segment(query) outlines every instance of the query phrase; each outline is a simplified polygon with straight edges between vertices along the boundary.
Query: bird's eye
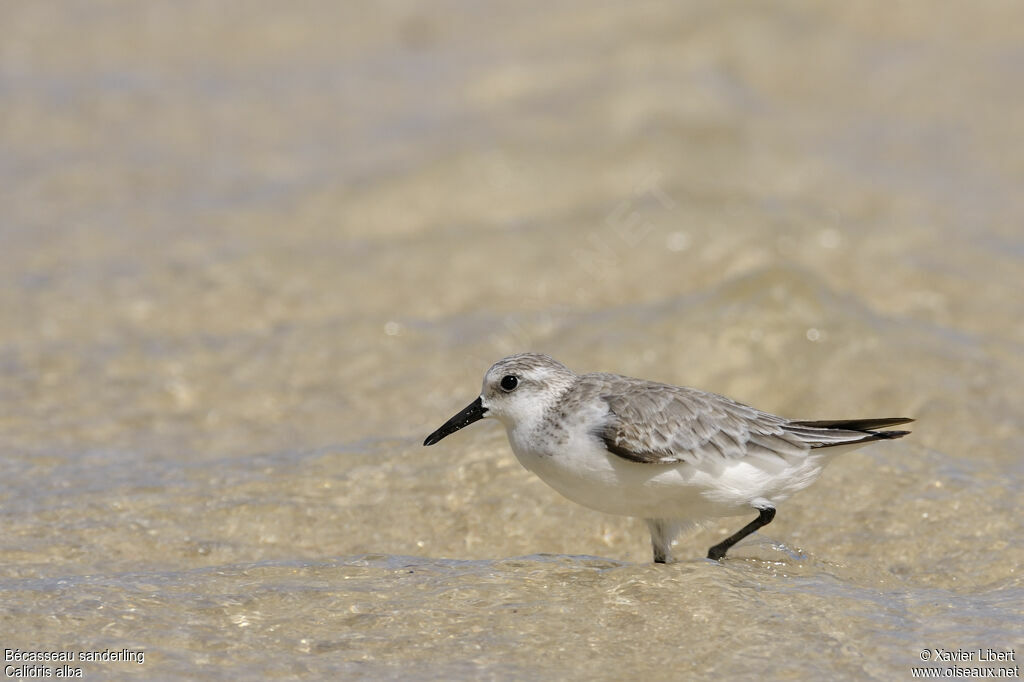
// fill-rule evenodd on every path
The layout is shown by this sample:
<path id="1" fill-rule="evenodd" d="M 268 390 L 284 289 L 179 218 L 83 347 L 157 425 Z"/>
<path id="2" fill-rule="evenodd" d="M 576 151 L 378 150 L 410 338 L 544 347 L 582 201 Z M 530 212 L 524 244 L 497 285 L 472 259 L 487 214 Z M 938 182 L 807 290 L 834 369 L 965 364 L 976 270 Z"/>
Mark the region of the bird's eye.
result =
<path id="1" fill-rule="evenodd" d="M 504 391 L 509 392 L 513 391 L 518 385 L 519 381 L 518 377 L 511 375 L 506 375 L 501 379 L 500 384 L 501 387 Z"/>

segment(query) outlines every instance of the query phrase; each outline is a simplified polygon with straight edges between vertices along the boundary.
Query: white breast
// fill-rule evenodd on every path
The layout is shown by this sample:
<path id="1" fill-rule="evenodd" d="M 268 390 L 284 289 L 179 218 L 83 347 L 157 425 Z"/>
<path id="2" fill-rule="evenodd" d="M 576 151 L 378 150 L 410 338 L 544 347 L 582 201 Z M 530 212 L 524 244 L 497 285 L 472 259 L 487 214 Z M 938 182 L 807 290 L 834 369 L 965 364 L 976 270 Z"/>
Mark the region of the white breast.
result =
<path id="1" fill-rule="evenodd" d="M 733 459 L 724 458 L 701 462 L 699 467 L 684 463 L 661 464 L 633 462 L 608 452 L 601 441 L 585 429 L 576 428 L 567 432 L 567 438 L 555 448 L 549 439 L 540 441 L 531 434 L 519 434 L 509 428 L 508 435 L 513 451 L 520 463 L 565 497 L 584 506 L 607 513 L 648 518 L 696 519 L 749 513 L 751 507 L 767 503 L 774 506 L 814 482 L 834 451 L 850 449 L 843 447 L 810 451 L 806 456 L 785 458 L 769 454 Z"/>

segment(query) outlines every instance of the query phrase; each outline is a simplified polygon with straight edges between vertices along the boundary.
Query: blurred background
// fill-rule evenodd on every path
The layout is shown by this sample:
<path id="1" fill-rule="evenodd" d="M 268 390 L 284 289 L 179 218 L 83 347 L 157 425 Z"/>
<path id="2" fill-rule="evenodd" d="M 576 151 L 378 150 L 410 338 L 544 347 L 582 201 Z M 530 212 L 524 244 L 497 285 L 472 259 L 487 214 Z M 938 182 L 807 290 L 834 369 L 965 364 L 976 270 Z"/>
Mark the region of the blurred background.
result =
<path id="1" fill-rule="evenodd" d="M 443 679 L 767 674 L 771 676 L 905 677 L 924 647 L 1020 649 L 1024 368 L 1024 153 L 1024 9 L 1013 3 L 601 3 L 73 1 L 5 1 L 0 9 L 0 507 L 0 647 L 145 650 L 145 664 L 83 663 L 85 675 L 158 679 L 298 676 Z M 806 419 L 916 416 L 913 436 L 846 455 L 723 566 L 701 560 L 707 547 L 746 520 L 717 522 L 679 542 L 677 566 L 651 567 L 644 524 L 574 507 L 518 466 L 499 427 L 486 421 L 426 450 L 421 439 L 476 396 L 483 373 L 499 357 L 524 350 L 546 351 L 578 371 L 610 371 L 713 390 L 773 412 Z"/>

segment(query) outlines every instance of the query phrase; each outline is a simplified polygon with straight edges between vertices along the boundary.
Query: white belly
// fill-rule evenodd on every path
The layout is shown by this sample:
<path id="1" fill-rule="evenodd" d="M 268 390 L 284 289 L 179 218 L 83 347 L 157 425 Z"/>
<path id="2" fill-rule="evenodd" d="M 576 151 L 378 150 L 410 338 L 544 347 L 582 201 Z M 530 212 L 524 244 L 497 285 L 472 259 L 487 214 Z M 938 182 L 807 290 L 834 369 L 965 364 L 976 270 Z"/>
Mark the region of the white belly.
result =
<path id="1" fill-rule="evenodd" d="M 520 463 L 565 497 L 584 506 L 606 513 L 638 517 L 688 520 L 745 514 L 754 506 L 774 506 L 814 482 L 831 455 L 851 448 L 843 447 L 809 451 L 805 456 L 785 458 L 774 455 L 749 456 L 737 459 L 720 459 L 698 467 L 685 463 L 662 464 L 633 462 L 608 452 L 596 439 L 573 439 L 557 452 L 541 454 L 519 445 L 510 433 L 510 442 Z"/>

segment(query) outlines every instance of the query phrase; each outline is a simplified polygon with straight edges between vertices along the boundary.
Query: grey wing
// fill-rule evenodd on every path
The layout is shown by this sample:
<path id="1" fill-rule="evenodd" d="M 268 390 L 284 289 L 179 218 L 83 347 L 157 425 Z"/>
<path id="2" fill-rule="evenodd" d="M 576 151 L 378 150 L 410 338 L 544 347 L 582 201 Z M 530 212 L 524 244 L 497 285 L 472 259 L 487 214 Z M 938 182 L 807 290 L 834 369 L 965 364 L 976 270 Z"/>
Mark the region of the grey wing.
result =
<path id="1" fill-rule="evenodd" d="M 621 383 L 607 387 L 615 389 L 601 394 L 608 407 L 607 419 L 597 435 L 611 453 L 632 461 L 643 463 L 663 463 L 686 462 L 695 464 L 712 459 L 734 459 L 756 454 L 804 456 L 810 448 L 804 439 L 786 428 L 788 420 L 763 412 L 716 394 L 662 384 L 645 382 L 641 384 Z"/>

